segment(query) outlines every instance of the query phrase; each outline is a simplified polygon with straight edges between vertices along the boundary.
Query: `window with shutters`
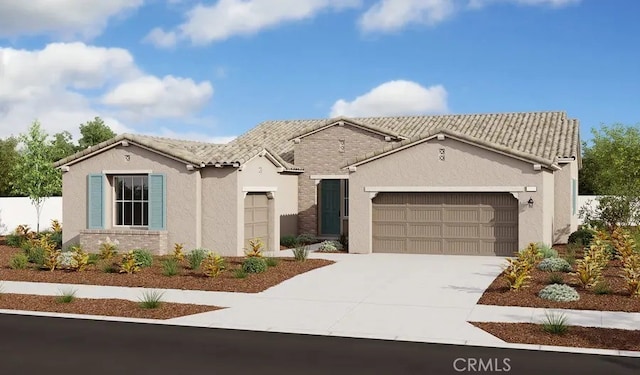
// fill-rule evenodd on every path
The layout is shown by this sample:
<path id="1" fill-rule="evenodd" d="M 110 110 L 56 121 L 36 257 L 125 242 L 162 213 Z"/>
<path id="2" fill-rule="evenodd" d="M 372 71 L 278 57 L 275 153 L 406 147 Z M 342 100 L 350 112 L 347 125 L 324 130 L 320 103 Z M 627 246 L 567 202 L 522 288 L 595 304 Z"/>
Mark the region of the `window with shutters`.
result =
<path id="1" fill-rule="evenodd" d="M 123 175 L 113 177 L 114 195 L 114 225 L 118 226 L 139 227 L 147 227 L 149 223 L 149 177 L 146 175 Z"/>

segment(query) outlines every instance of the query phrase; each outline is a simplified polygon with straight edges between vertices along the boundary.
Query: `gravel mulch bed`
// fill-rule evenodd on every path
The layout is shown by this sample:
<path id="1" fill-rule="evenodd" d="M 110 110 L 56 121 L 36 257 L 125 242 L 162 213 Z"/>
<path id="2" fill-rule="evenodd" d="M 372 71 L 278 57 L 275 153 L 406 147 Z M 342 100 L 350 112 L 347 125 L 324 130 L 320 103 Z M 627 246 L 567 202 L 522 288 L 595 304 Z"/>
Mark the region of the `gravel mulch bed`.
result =
<path id="1" fill-rule="evenodd" d="M 106 261 L 101 261 L 93 265 L 89 265 L 86 270 L 79 272 L 74 272 L 62 270 L 49 271 L 37 269 L 34 265 L 30 265 L 28 269 L 20 270 L 15 270 L 8 267 L 9 261 L 13 255 L 23 250 L 0 244 L 0 280 L 99 285 L 175 289 L 255 293 L 259 293 L 286 280 L 306 272 L 335 263 L 334 261 L 322 259 L 308 259 L 304 262 L 299 262 L 291 257 L 283 258 L 276 258 L 280 261 L 277 266 L 268 268 L 266 272 L 257 274 L 250 274 L 245 278 L 234 278 L 235 270 L 240 269 L 244 258 L 240 257 L 226 257 L 227 268 L 221 275 L 211 278 L 206 276 L 199 271 L 193 271 L 187 268 L 185 261 L 181 266 L 178 274 L 174 276 L 163 276 L 162 261 L 169 256 L 155 257 L 153 267 L 144 268 L 137 274 L 106 273 L 103 268 L 114 262 Z"/>
<path id="2" fill-rule="evenodd" d="M 507 342 L 512 343 L 590 348 L 621 350 L 636 351 L 640 351 L 640 330 L 631 330 L 596 328 L 592 327 L 570 326 L 568 331 L 564 334 L 560 335 L 548 333 L 542 330 L 542 325 L 530 323 L 504 323 L 482 322 L 470 322 L 475 326 Z"/>
<path id="3" fill-rule="evenodd" d="M 544 272 L 534 268 L 531 274 L 530 287 L 517 291 L 510 291 L 501 274 L 492 283 L 485 291 L 477 304 L 508 306 L 515 306 L 545 308 L 559 308 L 585 310 L 640 312 L 640 297 L 631 297 L 621 276 L 621 261 L 613 260 L 605 270 L 604 277 L 610 288 L 610 294 L 599 295 L 590 290 L 585 290 L 579 286 L 576 277 L 566 273 L 561 273 L 566 284 L 575 288 L 580 296 L 580 300 L 573 302 L 556 302 L 542 299 L 536 294 L 549 283 L 550 272 Z M 566 252 L 565 246 L 554 246 L 561 256 Z"/>
<path id="4" fill-rule="evenodd" d="M 162 302 L 158 308 L 149 309 L 140 307 L 138 303 L 133 301 L 117 299 L 99 299 L 77 298 L 68 303 L 57 302 L 58 296 L 46 296 L 18 294 L 0 293 L 0 309 L 79 314 L 136 318 L 159 319 L 163 320 L 222 309 L 222 307 Z"/>

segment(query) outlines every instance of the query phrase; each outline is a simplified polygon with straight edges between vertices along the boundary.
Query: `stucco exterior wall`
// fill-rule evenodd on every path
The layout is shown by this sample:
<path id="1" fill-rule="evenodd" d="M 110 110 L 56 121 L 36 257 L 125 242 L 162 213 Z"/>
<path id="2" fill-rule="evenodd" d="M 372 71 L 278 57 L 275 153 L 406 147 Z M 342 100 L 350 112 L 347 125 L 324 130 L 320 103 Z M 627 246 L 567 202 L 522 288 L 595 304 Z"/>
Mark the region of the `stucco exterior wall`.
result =
<path id="1" fill-rule="evenodd" d="M 575 179 L 577 187 L 578 175 L 578 171 L 577 162 L 569 162 L 571 163 L 561 164 L 562 170 L 555 172 L 554 176 L 555 198 L 555 218 L 553 239 L 554 243 L 566 243 L 570 234 L 577 229 L 578 223 L 578 217 L 577 212 L 579 208 L 577 204 L 577 194 L 576 197 L 576 210 L 574 214 L 573 207 L 574 203 L 572 179 Z"/>
<path id="2" fill-rule="evenodd" d="M 215 252 L 221 255 L 230 256 L 241 255 L 238 239 L 242 234 L 238 222 L 239 211 L 242 207 L 239 200 L 238 177 L 237 168 L 206 168 L 201 170 L 202 178 L 202 219 L 202 243 L 201 247 Z"/>
<path id="3" fill-rule="evenodd" d="M 185 164 L 131 144 L 129 147 L 118 146 L 104 151 L 70 166 L 70 171 L 63 173 L 63 219 L 64 225 L 63 238 L 64 246 L 74 243 L 79 243 L 79 236 L 80 230 L 87 229 L 87 175 L 94 173 L 103 173 L 103 171 L 138 171 L 147 170 L 153 173 L 164 173 L 166 177 L 166 187 L 167 205 L 166 209 L 167 221 L 166 230 L 168 247 L 172 247 L 175 242 L 184 243 L 187 248 L 195 247 L 196 243 L 196 236 L 195 213 L 198 209 L 197 202 L 195 198 L 197 174 L 186 169 Z M 106 185 L 105 203 L 106 217 L 105 230 L 113 230 L 113 224 L 113 186 Z M 160 253 L 165 253 L 170 249 L 148 249 Z M 115 235 L 109 234 L 112 241 Z M 112 179 L 107 179 L 110 185 Z M 131 250 L 122 248 L 122 251 Z"/>
<path id="4" fill-rule="evenodd" d="M 273 229 L 270 233 L 272 242 L 269 246 L 269 250 L 279 250 L 279 240 L 281 236 L 288 234 L 293 235 L 297 235 L 298 191 L 298 175 L 278 173 L 276 166 L 264 156 L 259 156 L 254 158 L 245 164 L 242 171 L 238 172 L 240 208 L 238 211 L 238 216 L 239 228 L 244 228 L 244 192 L 246 189 L 256 192 L 264 190 L 259 188 L 275 188 L 277 189 L 273 194 L 274 198 L 274 225 Z M 245 233 L 241 233 L 240 243 L 243 243 Z"/>
<path id="5" fill-rule="evenodd" d="M 544 215 L 553 215 L 553 212 L 545 212 L 549 207 L 543 203 L 549 182 L 553 180 L 552 171 L 534 171 L 532 164 L 471 145 L 451 139 L 441 141 L 433 140 L 425 142 L 357 167 L 357 171 L 350 174 L 350 225 L 349 251 L 357 253 L 371 253 L 371 230 L 372 194 L 364 191 L 366 187 L 393 186 L 397 187 L 408 186 L 441 187 L 443 191 L 453 191 L 450 187 L 537 187 L 535 192 L 518 192 L 519 208 L 519 247 L 523 248 L 530 242 L 536 242 L 551 239 L 551 222 L 545 223 Z M 441 148 L 445 148 L 445 161 L 439 161 L 439 152 Z M 530 196 L 536 203 L 530 208 L 527 203 Z"/>
<path id="6" fill-rule="evenodd" d="M 298 194 L 298 229 L 299 233 L 309 233 L 318 236 L 318 219 L 316 202 L 317 194 L 317 185 L 310 175 L 347 175 L 346 171 L 340 169 L 350 159 L 378 149 L 387 144 L 383 136 L 346 124 L 342 126 L 333 126 L 303 138 L 294 147 L 295 164 L 304 168 L 305 172 L 299 177 Z M 344 141 L 344 153 L 341 149 L 341 141 Z"/>
<path id="7" fill-rule="evenodd" d="M 554 225 L 557 223 L 555 205 L 555 174 L 551 172 L 546 172 L 542 174 L 543 179 L 542 190 L 540 193 L 541 197 L 540 201 L 534 200 L 534 201 L 543 204 L 542 231 L 543 229 L 542 235 L 538 241 L 530 241 L 533 242 L 543 242 L 547 244 L 554 244 Z"/>

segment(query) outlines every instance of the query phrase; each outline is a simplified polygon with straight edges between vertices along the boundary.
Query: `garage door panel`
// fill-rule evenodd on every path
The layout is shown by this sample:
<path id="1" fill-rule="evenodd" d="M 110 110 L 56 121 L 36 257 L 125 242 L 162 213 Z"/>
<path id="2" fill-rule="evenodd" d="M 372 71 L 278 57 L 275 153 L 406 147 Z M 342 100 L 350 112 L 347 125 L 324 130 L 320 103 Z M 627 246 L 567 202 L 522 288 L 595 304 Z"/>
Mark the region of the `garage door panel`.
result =
<path id="1" fill-rule="evenodd" d="M 397 252 L 441 254 L 490 255 L 511 255 L 517 250 L 518 238 L 518 208 L 517 201 L 511 194 L 505 193 L 381 193 L 373 199 L 373 252 Z"/>

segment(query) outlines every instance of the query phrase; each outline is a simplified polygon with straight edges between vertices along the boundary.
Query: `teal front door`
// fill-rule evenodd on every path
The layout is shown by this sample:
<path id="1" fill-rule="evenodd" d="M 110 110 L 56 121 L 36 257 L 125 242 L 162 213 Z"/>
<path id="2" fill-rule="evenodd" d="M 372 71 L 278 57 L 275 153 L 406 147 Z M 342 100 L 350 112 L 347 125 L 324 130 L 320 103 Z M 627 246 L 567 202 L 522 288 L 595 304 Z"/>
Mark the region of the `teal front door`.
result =
<path id="1" fill-rule="evenodd" d="M 340 180 L 322 180 L 320 188 L 321 192 L 320 197 L 321 222 L 320 231 L 321 235 L 340 235 Z"/>

